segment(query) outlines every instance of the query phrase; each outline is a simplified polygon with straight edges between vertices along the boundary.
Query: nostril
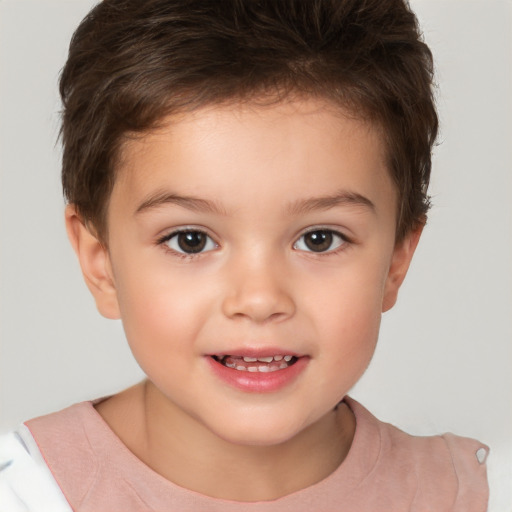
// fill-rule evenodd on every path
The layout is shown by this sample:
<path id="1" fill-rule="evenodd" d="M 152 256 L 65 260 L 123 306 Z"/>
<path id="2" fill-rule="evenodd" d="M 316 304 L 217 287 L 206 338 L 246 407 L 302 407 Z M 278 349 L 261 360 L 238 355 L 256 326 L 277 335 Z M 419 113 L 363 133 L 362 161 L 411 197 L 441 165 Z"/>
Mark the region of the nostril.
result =
<path id="1" fill-rule="evenodd" d="M 224 300 L 223 305 L 223 311 L 226 316 L 233 319 L 239 319 L 246 318 L 260 323 L 272 321 L 279 321 L 293 315 L 295 308 L 293 300 L 286 294 L 277 292 L 273 294 L 247 290 L 243 290 L 238 296 L 232 296 Z"/>

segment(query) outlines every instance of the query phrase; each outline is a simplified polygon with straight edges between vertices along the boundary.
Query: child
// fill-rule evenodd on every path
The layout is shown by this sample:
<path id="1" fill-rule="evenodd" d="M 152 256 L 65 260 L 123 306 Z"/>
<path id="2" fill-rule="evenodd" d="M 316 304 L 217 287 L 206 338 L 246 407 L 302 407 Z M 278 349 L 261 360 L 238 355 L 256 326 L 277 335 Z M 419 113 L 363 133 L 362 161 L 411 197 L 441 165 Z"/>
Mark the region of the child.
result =
<path id="1" fill-rule="evenodd" d="M 117 395 L 29 421 L 4 444 L 14 457 L 0 474 L 14 492 L 4 493 L 12 511 L 22 500 L 35 510 L 48 500 L 47 510 L 358 510 L 486 510 L 485 445 L 449 434 L 417 439 L 379 421 L 347 394 L 368 366 L 376 344 L 381 313 L 392 308 L 426 220 L 431 149 L 438 127 L 431 91 L 432 67 L 430 52 L 419 38 L 415 18 L 402 1 L 200 1 L 192 2 L 104 0 L 86 18 L 74 36 L 60 85 L 63 99 L 63 184 L 68 203 L 66 220 L 69 236 L 100 313 L 109 318 L 121 318 L 133 353 L 148 377 L 144 382 Z"/>

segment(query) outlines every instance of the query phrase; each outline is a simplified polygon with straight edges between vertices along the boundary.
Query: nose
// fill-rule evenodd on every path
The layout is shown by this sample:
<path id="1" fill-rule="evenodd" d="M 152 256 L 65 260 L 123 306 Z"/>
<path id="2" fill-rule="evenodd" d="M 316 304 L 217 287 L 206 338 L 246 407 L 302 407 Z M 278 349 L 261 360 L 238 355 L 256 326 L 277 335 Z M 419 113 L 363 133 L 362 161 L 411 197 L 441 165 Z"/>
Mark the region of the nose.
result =
<path id="1" fill-rule="evenodd" d="M 251 263 L 246 261 L 245 264 L 234 262 L 230 265 L 228 285 L 222 305 L 223 313 L 231 319 L 240 319 L 245 318 L 257 323 L 263 323 L 271 321 L 276 322 L 282 321 L 293 316 L 296 309 L 295 302 L 292 296 L 290 282 L 282 268 L 274 262 L 261 260 Z"/>

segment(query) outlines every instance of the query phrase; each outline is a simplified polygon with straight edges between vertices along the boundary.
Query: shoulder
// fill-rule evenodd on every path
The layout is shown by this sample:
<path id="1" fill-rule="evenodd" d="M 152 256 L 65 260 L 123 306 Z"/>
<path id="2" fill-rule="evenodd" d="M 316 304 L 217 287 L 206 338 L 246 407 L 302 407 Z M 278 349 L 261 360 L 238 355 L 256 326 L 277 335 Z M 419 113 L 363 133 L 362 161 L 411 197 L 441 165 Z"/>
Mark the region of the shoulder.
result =
<path id="1" fill-rule="evenodd" d="M 419 503 L 430 503 L 434 500 L 452 505 L 449 510 L 455 512 L 485 512 L 489 495 L 485 462 L 489 448 L 478 441 L 448 433 L 442 435 L 426 437 L 412 436 L 391 425 L 382 423 L 381 429 L 383 436 L 383 450 L 391 465 L 403 465 L 404 469 L 414 474 L 416 487 L 415 500 Z"/>
<path id="2" fill-rule="evenodd" d="M 378 461 L 374 469 L 375 473 L 389 480 L 388 484 L 410 494 L 411 510 L 448 510 L 452 512 L 486 512 L 489 494 L 487 480 L 486 459 L 490 448 L 476 440 L 447 433 L 442 435 L 421 437 L 409 435 L 396 427 L 378 420 L 359 404 L 351 400 L 350 406 L 353 410 L 359 423 L 372 425 L 374 432 L 378 434 L 380 443 Z"/>
<path id="3" fill-rule="evenodd" d="M 26 426 L 22 425 L 15 431 L 0 435 L 0 510 L 14 512 L 42 512 L 50 510 L 54 512 L 71 512 L 71 508 L 45 462 L 32 435 Z"/>
<path id="4" fill-rule="evenodd" d="M 83 402 L 71 406 L 57 412 L 32 419 L 26 422 L 24 426 L 31 434 L 45 462 L 67 499 L 72 503 L 79 502 L 84 497 L 95 480 L 98 469 L 98 446 L 90 441 L 103 426 L 94 409 L 93 402 Z"/>

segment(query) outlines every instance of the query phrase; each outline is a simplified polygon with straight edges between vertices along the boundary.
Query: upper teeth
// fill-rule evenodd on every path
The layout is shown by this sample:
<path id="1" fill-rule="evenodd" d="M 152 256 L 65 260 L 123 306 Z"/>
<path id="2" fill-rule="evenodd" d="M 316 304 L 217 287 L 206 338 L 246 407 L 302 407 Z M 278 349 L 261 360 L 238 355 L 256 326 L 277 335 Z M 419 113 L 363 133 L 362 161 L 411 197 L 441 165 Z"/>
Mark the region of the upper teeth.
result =
<path id="1" fill-rule="evenodd" d="M 243 359 L 244 361 L 249 363 L 252 362 L 257 362 L 257 361 L 261 362 L 270 363 L 273 361 L 279 361 L 283 359 L 287 362 L 288 362 L 292 359 L 292 355 L 287 355 L 283 356 L 281 355 L 277 355 L 275 356 L 261 357 L 257 358 L 244 356 Z"/>

